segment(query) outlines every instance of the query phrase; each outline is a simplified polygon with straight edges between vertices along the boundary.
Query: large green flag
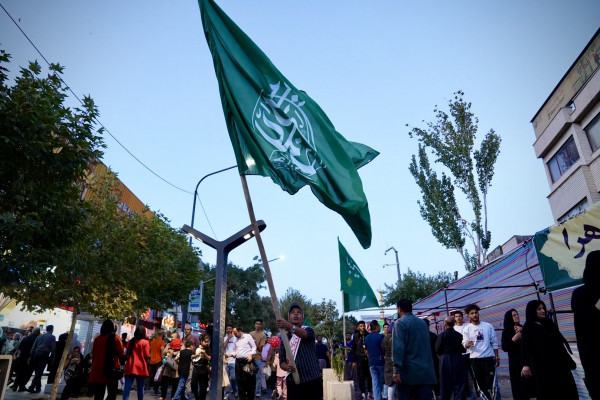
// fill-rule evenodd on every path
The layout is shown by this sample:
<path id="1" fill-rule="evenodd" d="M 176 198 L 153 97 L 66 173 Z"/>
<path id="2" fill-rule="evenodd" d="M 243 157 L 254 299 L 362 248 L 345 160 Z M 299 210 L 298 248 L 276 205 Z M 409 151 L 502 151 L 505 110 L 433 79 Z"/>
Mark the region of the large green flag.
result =
<path id="1" fill-rule="evenodd" d="M 371 226 L 367 200 L 357 170 L 377 156 L 378 152 L 364 145 L 347 141 L 335 128 L 322 109 L 303 91 L 299 90 L 281 74 L 268 58 L 236 24 L 211 0 L 199 0 L 205 35 L 212 54 L 229 135 L 233 146 L 240 174 L 268 176 L 286 192 L 294 194 L 302 187 L 308 184 L 316 197 L 326 206 L 340 214 L 351 228 L 364 248 L 368 248 L 371 243 Z"/>
<path id="2" fill-rule="evenodd" d="M 379 303 L 371 287 L 359 268 L 347 251 L 338 238 L 338 242 L 340 262 L 340 273 L 341 289 L 343 292 L 344 306 L 344 312 L 354 311 L 371 307 L 379 307 Z"/>

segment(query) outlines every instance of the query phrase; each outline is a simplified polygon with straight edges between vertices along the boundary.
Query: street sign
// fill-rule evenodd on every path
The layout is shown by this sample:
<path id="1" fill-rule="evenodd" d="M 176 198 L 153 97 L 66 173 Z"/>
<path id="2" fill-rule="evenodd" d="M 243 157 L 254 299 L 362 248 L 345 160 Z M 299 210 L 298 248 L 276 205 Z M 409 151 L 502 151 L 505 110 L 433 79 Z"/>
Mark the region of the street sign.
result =
<path id="1" fill-rule="evenodd" d="M 203 285 L 203 281 L 200 281 L 200 287 L 199 289 L 195 289 L 190 292 L 189 299 L 190 299 L 188 308 L 188 312 L 191 313 L 198 313 L 202 311 L 202 301 Z"/>

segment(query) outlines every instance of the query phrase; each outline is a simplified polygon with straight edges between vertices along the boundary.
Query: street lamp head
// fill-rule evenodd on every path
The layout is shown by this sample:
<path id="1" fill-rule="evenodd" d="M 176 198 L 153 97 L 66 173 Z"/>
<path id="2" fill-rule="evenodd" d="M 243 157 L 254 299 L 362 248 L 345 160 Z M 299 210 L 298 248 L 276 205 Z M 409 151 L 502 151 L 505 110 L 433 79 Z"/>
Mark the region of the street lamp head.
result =
<path id="1" fill-rule="evenodd" d="M 185 224 L 182 228 L 183 231 L 191 237 L 201 242 L 204 242 L 204 235 L 200 232 Z"/>
<path id="2" fill-rule="evenodd" d="M 385 251 L 384 255 L 385 255 L 391 250 L 392 250 L 396 251 L 394 247 L 393 246 L 389 248 Z"/>

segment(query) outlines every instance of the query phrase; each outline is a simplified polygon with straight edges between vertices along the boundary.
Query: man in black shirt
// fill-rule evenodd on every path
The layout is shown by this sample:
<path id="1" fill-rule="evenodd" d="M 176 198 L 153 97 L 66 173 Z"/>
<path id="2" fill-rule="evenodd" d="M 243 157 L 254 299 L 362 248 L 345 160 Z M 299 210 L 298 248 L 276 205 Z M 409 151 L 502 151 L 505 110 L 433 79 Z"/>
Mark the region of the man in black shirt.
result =
<path id="1" fill-rule="evenodd" d="M 358 321 L 358 331 L 353 335 L 352 353 L 353 361 L 354 359 L 353 367 L 356 367 L 359 383 L 359 387 L 364 399 L 367 398 L 369 393 L 372 392 L 372 381 L 369 366 L 368 357 L 366 353 L 365 342 L 366 336 L 369 334 L 366 329 L 364 321 Z"/>
<path id="2" fill-rule="evenodd" d="M 465 351 L 462 344 L 463 336 L 454 329 L 455 319 L 449 316 L 444 321 L 446 328 L 437 338 L 435 349 L 436 353 L 441 356 L 439 369 L 440 399 L 451 399 L 453 393 L 455 399 L 460 399 L 464 398 L 465 389 L 467 381 L 467 371 L 464 359 L 462 355 Z"/>

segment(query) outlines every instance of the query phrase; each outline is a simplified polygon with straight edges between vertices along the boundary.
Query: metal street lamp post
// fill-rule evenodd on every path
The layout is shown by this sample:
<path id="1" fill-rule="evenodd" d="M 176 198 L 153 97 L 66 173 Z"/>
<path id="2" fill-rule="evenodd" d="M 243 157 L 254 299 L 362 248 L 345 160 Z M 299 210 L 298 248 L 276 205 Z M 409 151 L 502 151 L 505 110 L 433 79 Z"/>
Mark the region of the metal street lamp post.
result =
<path id="1" fill-rule="evenodd" d="M 211 380 L 210 388 L 211 398 L 218 399 L 222 398 L 222 380 L 223 360 L 224 350 L 221 339 L 225 328 L 226 302 L 227 282 L 227 259 L 229 252 L 253 237 L 255 233 L 252 229 L 252 225 L 241 230 L 223 241 L 216 240 L 198 231 L 185 224 L 182 229 L 191 236 L 216 250 L 217 252 L 215 283 L 213 331 L 212 352 L 211 369 L 216 372 Z M 259 231 L 262 231 L 267 227 L 263 220 L 257 221 Z"/>
<path id="2" fill-rule="evenodd" d="M 238 165 L 236 165 L 229 167 L 216 171 L 207 174 L 200 179 L 196 185 L 193 197 L 193 205 L 191 223 L 190 227 L 192 228 L 194 227 L 196 200 L 198 196 L 198 189 L 203 180 L 210 176 L 232 169 Z M 187 322 L 187 306 L 184 304 L 181 305 L 182 321 L 182 335 L 184 332 L 185 326 Z M 192 238 L 190 235 L 189 241 L 189 245 L 192 246 Z"/>
<path id="3" fill-rule="evenodd" d="M 398 251 L 392 246 L 385 251 L 384 255 L 385 255 L 391 250 L 393 250 L 395 252 L 396 262 L 395 264 L 384 264 L 383 267 L 392 265 L 396 265 L 397 269 L 398 278 L 398 282 L 399 284 L 401 283 L 401 279 L 400 266 L 398 256 Z"/>

